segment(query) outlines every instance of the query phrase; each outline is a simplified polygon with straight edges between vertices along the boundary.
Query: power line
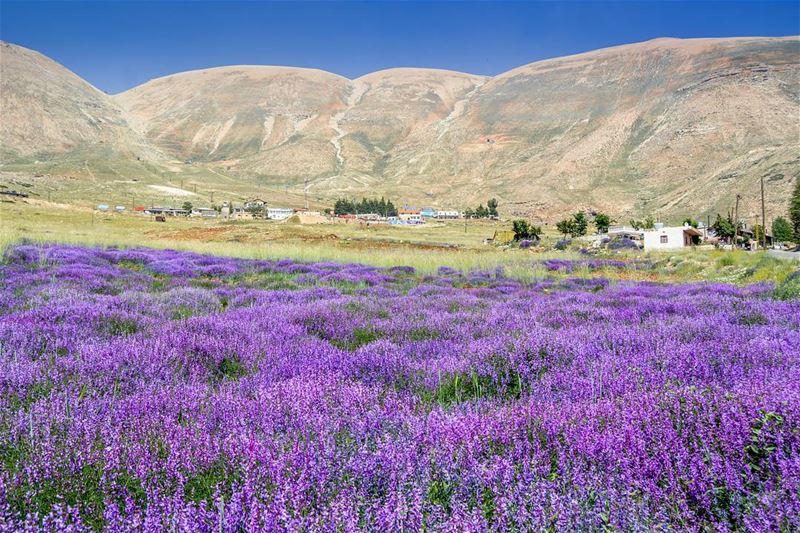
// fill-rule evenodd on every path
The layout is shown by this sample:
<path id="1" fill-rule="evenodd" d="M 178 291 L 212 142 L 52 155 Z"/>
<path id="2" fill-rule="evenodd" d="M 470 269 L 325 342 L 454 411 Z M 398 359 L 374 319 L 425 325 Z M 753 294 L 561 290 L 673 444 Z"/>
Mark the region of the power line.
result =
<path id="1" fill-rule="evenodd" d="M 762 174 L 760 182 L 761 188 L 761 209 L 762 231 L 762 242 L 763 248 L 765 251 L 767 247 L 766 244 L 767 243 L 766 236 L 766 226 L 765 203 L 765 199 L 764 178 Z"/>

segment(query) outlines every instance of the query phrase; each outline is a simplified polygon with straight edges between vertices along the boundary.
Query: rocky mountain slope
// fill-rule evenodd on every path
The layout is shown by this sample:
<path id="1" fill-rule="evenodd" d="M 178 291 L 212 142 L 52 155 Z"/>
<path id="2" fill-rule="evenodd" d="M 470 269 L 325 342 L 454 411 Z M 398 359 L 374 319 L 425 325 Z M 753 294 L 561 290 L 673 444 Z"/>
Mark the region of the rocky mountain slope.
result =
<path id="1" fill-rule="evenodd" d="M 771 209 L 780 210 L 800 167 L 800 38 L 662 39 L 533 63 L 491 78 L 431 69 L 388 69 L 351 80 L 322 71 L 287 67 L 235 66 L 188 72 L 156 79 L 116 96 L 107 96 L 62 67 L 32 51 L 9 44 L 0 46 L 2 81 L 0 135 L 3 163 L 41 158 L 69 158 L 77 151 L 112 152 L 120 157 L 139 157 L 178 172 L 187 161 L 246 183 L 265 183 L 275 187 L 307 187 L 317 196 L 388 194 L 409 203 L 464 206 L 496 195 L 507 214 L 527 214 L 547 219 L 575 208 L 598 208 L 620 215 L 640 213 L 701 215 L 726 210 L 737 193 L 754 198 L 762 175 L 767 181 Z"/>
<path id="2" fill-rule="evenodd" d="M 127 114 L 115 100 L 54 61 L 34 51 L 0 41 L 0 154 L 3 164 L 17 159 L 58 157 L 83 151 L 106 153 L 109 157 L 121 155 L 125 157 L 152 152 L 147 143 L 135 133 L 126 119 Z"/>

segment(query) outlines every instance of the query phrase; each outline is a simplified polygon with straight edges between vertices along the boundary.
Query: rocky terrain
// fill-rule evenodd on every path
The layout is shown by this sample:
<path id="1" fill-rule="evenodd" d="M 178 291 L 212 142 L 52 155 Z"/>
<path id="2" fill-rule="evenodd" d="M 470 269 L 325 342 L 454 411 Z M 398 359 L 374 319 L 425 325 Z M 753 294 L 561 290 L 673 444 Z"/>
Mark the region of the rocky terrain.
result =
<path id="1" fill-rule="evenodd" d="M 234 66 L 181 73 L 153 80 L 116 96 L 106 95 L 58 64 L 33 51 L 4 42 L 0 48 L 0 171 L 40 172 L 50 164 L 79 173 L 95 161 L 105 162 L 92 178 L 168 175 L 176 180 L 191 165 L 245 188 L 250 184 L 295 191 L 305 186 L 317 197 L 387 194 L 409 203 L 463 207 L 495 195 L 505 215 L 520 214 L 547 219 L 577 208 L 602 209 L 620 216 L 654 212 L 657 216 L 702 215 L 727 210 L 738 192 L 744 196 L 743 213 L 755 209 L 760 177 L 766 178 L 770 211 L 781 211 L 794 180 L 800 175 L 800 38 L 661 39 L 533 63 L 493 77 L 426 69 L 389 69 L 351 80 L 324 71 L 286 67 Z"/>

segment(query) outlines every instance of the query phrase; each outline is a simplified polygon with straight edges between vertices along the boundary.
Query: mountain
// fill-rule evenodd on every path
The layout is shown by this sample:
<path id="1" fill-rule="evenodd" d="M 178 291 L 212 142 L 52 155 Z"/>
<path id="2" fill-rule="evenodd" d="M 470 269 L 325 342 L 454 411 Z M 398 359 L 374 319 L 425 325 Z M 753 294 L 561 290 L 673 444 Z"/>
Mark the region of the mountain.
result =
<path id="1" fill-rule="evenodd" d="M 480 84 L 485 78 L 455 72 L 421 69 L 394 69 L 373 73 L 353 81 L 320 70 L 280 67 L 237 66 L 182 73 L 154 80 L 118 95 L 116 99 L 142 127 L 149 140 L 177 157 L 211 163 L 221 163 L 239 174 L 268 176 L 273 182 L 308 178 L 315 181 L 314 187 L 340 191 L 352 187 L 356 192 L 368 182 L 380 182 L 381 164 L 396 145 L 417 131 L 435 126 L 452 112 L 455 106 Z"/>
<path id="2" fill-rule="evenodd" d="M 88 150 L 105 152 L 108 156 L 121 155 L 127 157 L 149 150 L 132 129 L 126 119 L 126 113 L 115 100 L 54 61 L 34 51 L 0 41 L 0 141 L 0 153 L 3 163 L 40 157 L 45 158 Z"/>
<path id="3" fill-rule="evenodd" d="M 520 213 L 561 211 L 575 205 L 618 212 L 705 213 L 726 209 L 737 191 L 752 198 L 760 177 L 765 175 L 776 203 L 788 195 L 791 182 L 800 172 L 800 39 L 713 39 L 691 40 L 662 39 L 529 64 L 486 81 L 469 99 L 468 108 L 443 132 L 431 130 L 399 147 L 384 172 L 387 182 L 406 180 L 412 175 L 429 175 L 466 198 L 475 192 L 485 198 L 501 190 L 503 203 L 517 205 Z"/>
<path id="4" fill-rule="evenodd" d="M 190 172 L 221 176 L 240 191 L 264 186 L 295 192 L 305 187 L 317 197 L 386 194 L 404 203 L 464 207 L 494 196 L 500 200 L 501 212 L 549 219 L 577 208 L 606 210 L 620 217 L 644 213 L 668 216 L 712 214 L 727 211 L 737 192 L 745 197 L 744 213 L 754 208 L 761 177 L 766 179 L 770 212 L 783 212 L 792 183 L 800 174 L 800 38 L 788 38 L 662 39 L 532 63 L 493 77 L 430 69 L 389 69 L 351 80 L 319 70 L 286 67 L 232 66 L 181 73 L 153 80 L 116 96 L 105 95 L 58 64 L 30 50 L 4 43 L 0 49 L 3 170 L 12 157 L 18 171 L 26 158 L 70 159 L 88 152 L 148 160 L 151 179 L 168 174 L 173 181 Z M 136 172 L 135 167 L 109 165 L 112 173 Z"/>

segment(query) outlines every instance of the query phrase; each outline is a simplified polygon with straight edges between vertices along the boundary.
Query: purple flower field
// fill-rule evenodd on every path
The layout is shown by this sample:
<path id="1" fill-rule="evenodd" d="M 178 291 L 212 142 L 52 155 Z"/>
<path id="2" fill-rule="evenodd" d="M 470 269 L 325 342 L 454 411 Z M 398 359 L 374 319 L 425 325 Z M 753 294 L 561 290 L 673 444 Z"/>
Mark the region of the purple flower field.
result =
<path id="1" fill-rule="evenodd" d="M 0 530 L 221 531 L 800 531 L 800 302 L 773 300 L 770 286 L 615 282 L 599 278 L 544 279 L 530 285 L 505 277 L 501 271 L 464 274 L 444 267 L 436 276 L 424 276 L 407 267 L 382 269 L 352 264 L 241 260 L 170 251 L 20 245 L 6 249 L 0 276 Z M 553 263 L 554 270 L 571 271 L 573 266 Z"/>

